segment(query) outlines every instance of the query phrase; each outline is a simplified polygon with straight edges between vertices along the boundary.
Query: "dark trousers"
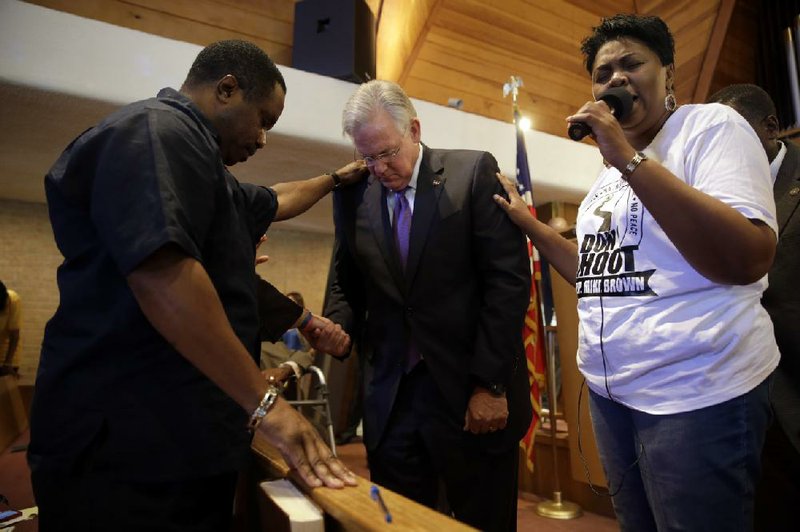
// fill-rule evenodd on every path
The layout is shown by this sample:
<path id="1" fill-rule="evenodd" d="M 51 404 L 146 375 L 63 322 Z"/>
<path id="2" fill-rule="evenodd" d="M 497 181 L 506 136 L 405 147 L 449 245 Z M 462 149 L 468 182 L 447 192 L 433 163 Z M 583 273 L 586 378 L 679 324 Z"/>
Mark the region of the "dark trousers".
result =
<path id="1" fill-rule="evenodd" d="M 800 502 L 800 453 L 792 444 L 777 419 L 774 419 L 767 433 L 762 456 L 762 475 L 756 488 L 755 509 L 755 532 L 783 532 L 796 531 L 798 527 L 797 506 Z"/>
<path id="2" fill-rule="evenodd" d="M 378 448 L 368 453 L 371 480 L 406 497 L 432 508 L 449 508 L 455 518 L 478 529 L 488 531 L 516 531 L 518 446 L 494 454 L 485 450 L 480 437 L 463 432 L 463 419 L 458 422 L 448 410 L 433 379 L 422 361 L 401 382 L 386 431 Z"/>
<path id="3" fill-rule="evenodd" d="M 768 379 L 745 394 L 720 404 L 688 412 L 666 415 L 651 415 L 627 407 L 590 391 L 590 410 L 601 461 L 604 467 L 616 514 L 622 532 L 712 531 L 741 532 L 753 529 L 753 494 L 760 471 L 760 458 L 769 416 L 769 386 L 772 378 Z"/>
<path id="4" fill-rule="evenodd" d="M 123 532 L 157 531 L 162 532 L 228 532 L 233 510 L 233 501 L 237 475 L 233 472 L 205 478 L 176 482 L 121 482 L 105 476 L 72 476 L 34 472 L 31 477 L 38 510 L 39 531 L 44 532 L 71 531 L 75 530 L 104 532 L 108 531 Z"/>

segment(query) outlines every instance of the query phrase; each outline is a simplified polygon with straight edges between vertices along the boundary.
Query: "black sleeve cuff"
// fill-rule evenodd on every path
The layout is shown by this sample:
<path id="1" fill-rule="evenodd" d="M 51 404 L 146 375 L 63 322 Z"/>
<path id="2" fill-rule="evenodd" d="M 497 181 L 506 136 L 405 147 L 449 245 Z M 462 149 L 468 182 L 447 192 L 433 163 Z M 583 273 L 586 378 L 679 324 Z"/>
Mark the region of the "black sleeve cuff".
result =
<path id="1" fill-rule="evenodd" d="M 303 309 L 265 280 L 259 278 L 257 288 L 261 340 L 274 342 L 280 339 L 283 334 L 293 326 L 303 313 Z"/>

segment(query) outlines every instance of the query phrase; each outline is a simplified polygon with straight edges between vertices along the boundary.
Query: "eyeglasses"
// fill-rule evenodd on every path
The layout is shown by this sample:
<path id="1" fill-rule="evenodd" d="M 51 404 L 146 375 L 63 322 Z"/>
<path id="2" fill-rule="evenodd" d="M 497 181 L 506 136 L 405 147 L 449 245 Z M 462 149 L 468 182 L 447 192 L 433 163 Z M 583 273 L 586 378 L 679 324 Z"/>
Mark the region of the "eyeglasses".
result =
<path id="1" fill-rule="evenodd" d="M 363 156 L 354 151 L 354 158 L 362 158 L 367 166 L 373 166 L 380 162 L 388 164 L 397 156 L 402 147 L 402 138 L 404 138 L 408 130 L 406 129 L 403 133 L 400 143 L 395 148 L 374 156 Z"/>

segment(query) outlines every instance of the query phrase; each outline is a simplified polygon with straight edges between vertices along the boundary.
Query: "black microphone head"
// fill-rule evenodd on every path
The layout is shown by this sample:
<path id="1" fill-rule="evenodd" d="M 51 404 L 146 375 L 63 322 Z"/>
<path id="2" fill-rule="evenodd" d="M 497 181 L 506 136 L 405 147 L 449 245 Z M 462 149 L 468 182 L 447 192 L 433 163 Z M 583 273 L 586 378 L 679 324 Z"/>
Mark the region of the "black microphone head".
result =
<path id="1" fill-rule="evenodd" d="M 631 94 L 622 87 L 612 87 L 597 96 L 597 101 L 604 101 L 610 108 L 615 118 L 619 121 L 625 120 L 632 110 L 633 100 Z"/>
<path id="2" fill-rule="evenodd" d="M 602 101 L 606 102 L 615 118 L 620 122 L 626 118 L 630 113 L 632 109 L 633 101 L 631 94 L 622 87 L 613 87 L 603 92 L 597 97 L 597 101 Z M 568 131 L 569 137 L 575 141 L 579 141 L 588 135 L 592 133 L 591 128 L 586 124 L 582 122 L 575 122 L 570 124 Z"/>

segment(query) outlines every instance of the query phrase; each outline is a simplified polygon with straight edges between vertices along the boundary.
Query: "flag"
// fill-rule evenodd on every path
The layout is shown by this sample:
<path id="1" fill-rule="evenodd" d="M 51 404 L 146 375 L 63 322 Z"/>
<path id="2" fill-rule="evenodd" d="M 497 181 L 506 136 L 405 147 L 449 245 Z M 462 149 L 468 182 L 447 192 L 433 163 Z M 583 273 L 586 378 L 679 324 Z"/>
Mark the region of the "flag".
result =
<path id="1" fill-rule="evenodd" d="M 530 427 L 520 443 L 525 452 L 527 469 L 533 473 L 534 461 L 534 435 L 541 422 L 541 396 L 546 384 L 545 369 L 545 346 L 543 321 L 538 289 L 542 284 L 542 270 L 547 271 L 547 267 L 540 258 L 537 251 L 528 239 L 528 250 L 530 259 L 532 280 L 529 303 L 522 332 L 524 343 L 530 387 L 530 397 L 533 408 L 533 417 Z M 536 211 L 533 200 L 524 133 L 520 128 L 516 126 L 517 146 L 517 185 L 521 196 L 527 204 L 532 215 L 536 218 Z M 515 126 L 519 123 L 519 113 L 515 108 L 514 115 Z"/>

